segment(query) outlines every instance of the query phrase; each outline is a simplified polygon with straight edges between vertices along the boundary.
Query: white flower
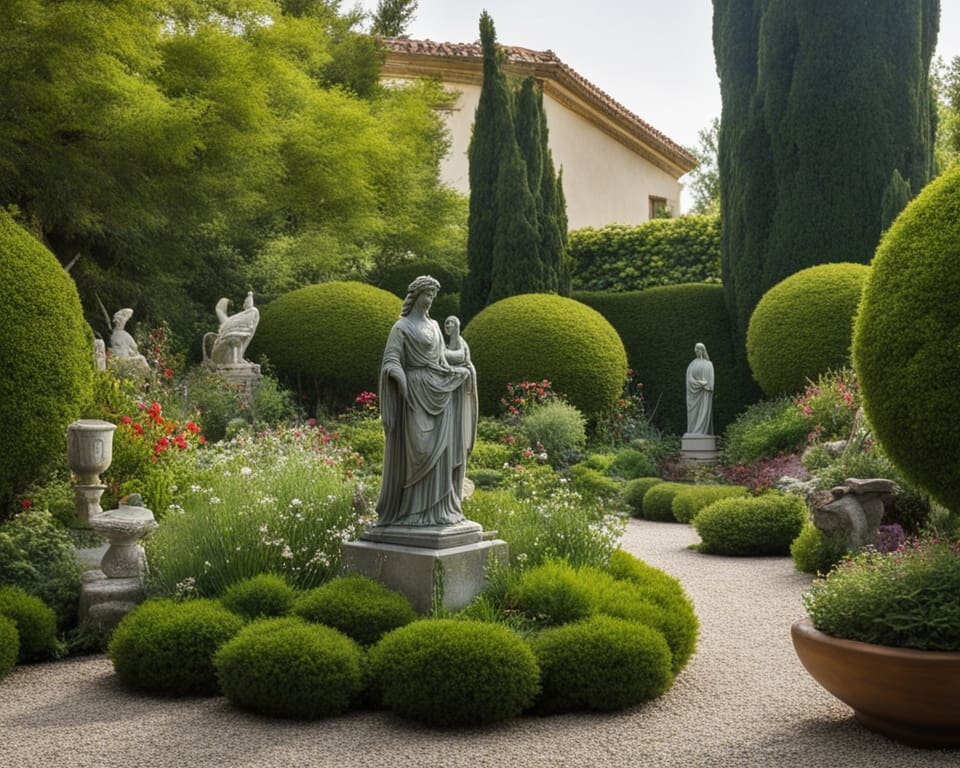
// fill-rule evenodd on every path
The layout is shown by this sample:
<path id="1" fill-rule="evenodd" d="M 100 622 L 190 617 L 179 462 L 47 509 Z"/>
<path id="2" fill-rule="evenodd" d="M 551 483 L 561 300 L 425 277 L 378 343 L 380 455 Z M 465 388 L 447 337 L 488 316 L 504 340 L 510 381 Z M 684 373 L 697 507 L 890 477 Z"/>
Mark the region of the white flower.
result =
<path id="1" fill-rule="evenodd" d="M 201 485 L 196 484 L 192 484 L 190 487 L 190 491 L 193 493 L 199 493 L 202 489 Z"/>
<path id="2" fill-rule="evenodd" d="M 290 502 L 290 506 L 295 507 L 297 507 L 302 506 L 303 502 L 301 499 L 297 498 L 293 498 Z"/>
<path id="3" fill-rule="evenodd" d="M 209 503 L 215 505 L 221 503 L 221 499 L 219 497 L 215 496 L 211 496 L 209 499 Z"/>
<path id="4" fill-rule="evenodd" d="M 251 475 L 253 471 L 250 467 L 246 466 L 242 466 L 240 470 L 240 474 L 243 476 L 247 476 Z"/>
<path id="5" fill-rule="evenodd" d="M 283 549 L 281 552 L 281 556 L 285 559 L 292 559 L 294 555 L 289 545 L 284 545 Z"/>

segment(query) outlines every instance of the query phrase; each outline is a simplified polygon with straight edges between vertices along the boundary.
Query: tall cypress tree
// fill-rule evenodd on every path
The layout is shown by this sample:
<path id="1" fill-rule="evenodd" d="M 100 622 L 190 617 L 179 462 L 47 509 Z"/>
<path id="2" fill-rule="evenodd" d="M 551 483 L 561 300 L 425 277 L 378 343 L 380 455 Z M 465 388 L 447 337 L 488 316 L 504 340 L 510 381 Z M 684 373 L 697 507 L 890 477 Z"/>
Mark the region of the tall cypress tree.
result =
<path id="1" fill-rule="evenodd" d="M 939 23 L 939 0 L 877 0 L 868 4 L 817 0 L 800 4 L 790 0 L 714 0 L 714 43 L 722 97 L 722 118 L 718 145 L 723 229 L 721 240 L 723 279 L 741 341 L 754 306 L 767 289 L 796 271 L 820 263 L 846 261 L 868 263 L 880 238 L 884 212 L 883 195 L 896 168 L 916 191 L 932 177 L 935 109 L 929 82 L 929 69 Z"/>

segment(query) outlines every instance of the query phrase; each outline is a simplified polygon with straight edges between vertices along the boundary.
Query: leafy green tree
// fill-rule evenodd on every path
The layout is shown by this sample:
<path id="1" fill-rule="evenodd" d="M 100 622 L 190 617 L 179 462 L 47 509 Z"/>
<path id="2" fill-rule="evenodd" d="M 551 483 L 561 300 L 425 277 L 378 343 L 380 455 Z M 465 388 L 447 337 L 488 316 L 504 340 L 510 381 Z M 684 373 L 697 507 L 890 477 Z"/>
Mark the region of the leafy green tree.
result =
<path id="1" fill-rule="evenodd" d="M 371 34 L 391 37 L 399 37 L 404 35 L 408 27 L 415 17 L 418 6 L 418 0 L 379 0 L 376 11 L 372 15 Z"/>
<path id="2" fill-rule="evenodd" d="M 960 157 L 960 56 L 955 56 L 947 65 L 938 56 L 931 77 L 937 98 L 937 128 L 936 155 L 938 171 L 942 172 Z"/>
<path id="3" fill-rule="evenodd" d="M 690 189 L 693 201 L 689 212 L 695 214 L 716 215 L 720 214 L 720 184 L 718 164 L 718 140 L 720 129 L 720 120 L 716 116 L 708 126 L 698 132 L 698 146 L 688 149 L 697 161 L 697 166 L 690 174 Z"/>

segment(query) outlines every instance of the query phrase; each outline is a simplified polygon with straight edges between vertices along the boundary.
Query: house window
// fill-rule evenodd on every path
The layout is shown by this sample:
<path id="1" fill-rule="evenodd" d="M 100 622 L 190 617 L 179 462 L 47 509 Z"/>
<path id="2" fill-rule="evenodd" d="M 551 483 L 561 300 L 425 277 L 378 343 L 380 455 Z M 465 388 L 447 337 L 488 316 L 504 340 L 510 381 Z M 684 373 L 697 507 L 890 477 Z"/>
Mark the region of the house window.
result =
<path id="1" fill-rule="evenodd" d="M 668 218 L 671 216 L 671 211 L 668 206 L 668 202 L 666 198 L 653 196 L 649 196 L 649 219 Z"/>

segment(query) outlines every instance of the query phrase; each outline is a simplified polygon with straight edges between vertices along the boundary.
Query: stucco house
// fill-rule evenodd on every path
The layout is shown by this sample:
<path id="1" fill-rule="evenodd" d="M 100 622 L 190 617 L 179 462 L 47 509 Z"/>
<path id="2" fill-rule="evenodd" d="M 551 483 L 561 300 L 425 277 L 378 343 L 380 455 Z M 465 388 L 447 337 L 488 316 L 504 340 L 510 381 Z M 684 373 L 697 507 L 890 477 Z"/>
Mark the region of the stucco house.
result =
<path id="1" fill-rule="evenodd" d="M 663 208 L 680 213 L 681 176 L 693 169 L 697 162 L 687 150 L 638 117 L 561 61 L 552 51 L 536 51 L 520 47 L 500 46 L 506 53 L 504 70 L 509 80 L 534 76 L 542 85 L 549 132 L 549 142 L 556 167 L 562 171 L 570 230 L 614 223 L 635 224 L 647 221 Z M 469 191 L 467 150 L 482 83 L 482 52 L 481 45 L 381 37 L 387 54 L 380 78 L 386 82 L 438 76 L 447 88 L 460 94 L 452 108 L 444 111 L 453 143 L 441 169 L 443 181 L 467 195 Z"/>

